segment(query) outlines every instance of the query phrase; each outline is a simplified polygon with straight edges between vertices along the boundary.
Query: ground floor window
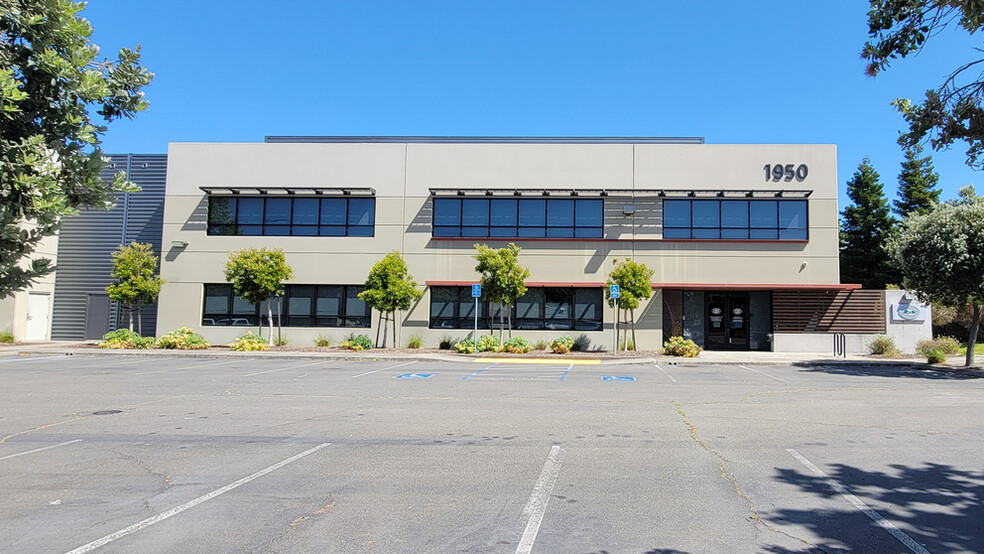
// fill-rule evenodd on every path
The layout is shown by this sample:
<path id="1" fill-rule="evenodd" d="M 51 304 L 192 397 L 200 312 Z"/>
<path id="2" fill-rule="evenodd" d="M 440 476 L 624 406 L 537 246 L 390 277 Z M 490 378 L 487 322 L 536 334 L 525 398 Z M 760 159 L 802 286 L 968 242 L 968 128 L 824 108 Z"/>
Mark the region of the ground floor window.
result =
<path id="1" fill-rule="evenodd" d="M 287 285 L 285 295 L 281 300 L 282 312 L 279 316 L 283 325 L 289 327 L 345 327 L 370 328 L 370 308 L 357 296 L 364 288 L 360 285 Z M 202 326 L 255 326 L 268 323 L 266 307 L 247 302 L 234 294 L 232 286 L 228 284 L 205 284 Z M 273 307 L 275 325 L 278 318 L 276 301 Z"/>
<path id="2" fill-rule="evenodd" d="M 530 287 L 512 308 L 512 328 L 536 330 L 601 330 L 603 323 L 603 293 L 601 288 L 561 287 Z M 469 329 L 475 327 L 476 301 L 471 296 L 471 288 L 466 286 L 431 286 L 430 327 L 438 329 Z M 483 299 L 478 300 L 478 328 L 485 329 L 499 326 L 498 312 Z M 487 316 L 492 312 L 492 322 Z"/>

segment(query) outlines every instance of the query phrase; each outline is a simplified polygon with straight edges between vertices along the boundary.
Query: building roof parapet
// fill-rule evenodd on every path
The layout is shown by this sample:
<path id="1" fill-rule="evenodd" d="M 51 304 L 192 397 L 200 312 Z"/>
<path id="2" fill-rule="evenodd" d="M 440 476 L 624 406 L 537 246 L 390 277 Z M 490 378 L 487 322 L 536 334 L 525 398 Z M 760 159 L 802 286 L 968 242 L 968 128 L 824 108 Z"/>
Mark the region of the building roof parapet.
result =
<path id="1" fill-rule="evenodd" d="M 265 136 L 265 143 L 425 143 L 448 144 L 687 144 L 694 145 L 704 144 L 704 137 L 549 137 L 527 136 L 523 137 L 513 136 Z"/>

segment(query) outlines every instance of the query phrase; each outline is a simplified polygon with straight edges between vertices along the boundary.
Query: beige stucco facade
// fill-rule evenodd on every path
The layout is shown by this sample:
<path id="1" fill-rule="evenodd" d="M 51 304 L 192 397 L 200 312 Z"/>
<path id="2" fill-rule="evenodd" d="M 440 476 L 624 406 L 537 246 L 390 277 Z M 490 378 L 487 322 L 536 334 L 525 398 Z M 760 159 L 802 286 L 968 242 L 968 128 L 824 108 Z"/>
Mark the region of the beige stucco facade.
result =
<path id="1" fill-rule="evenodd" d="M 12 332 L 15 342 L 36 341 L 46 341 L 50 339 L 55 275 L 54 271 L 40 279 L 26 290 L 16 293 L 6 298 L 0 299 L 0 330 Z M 43 238 L 34 253 L 21 261 L 21 267 L 28 267 L 32 259 L 46 258 L 56 262 L 57 254 L 58 237 L 56 235 Z"/>
<path id="2" fill-rule="evenodd" d="M 738 145 L 619 143 L 591 143 L 587 141 L 561 144 L 527 143 L 384 142 L 376 143 L 176 143 L 169 146 L 164 218 L 162 275 L 166 282 L 159 303 L 159 335 L 180 326 L 194 327 L 214 343 L 231 342 L 244 328 L 202 326 L 203 283 L 224 283 L 223 268 L 229 251 L 249 247 L 283 248 L 298 284 L 362 284 L 374 262 L 393 249 L 402 252 L 417 282 L 476 282 L 473 244 L 480 241 L 497 247 L 513 241 L 523 247 L 519 260 L 531 270 L 530 283 L 602 286 L 616 259 L 631 257 L 655 270 L 655 285 L 803 286 L 839 283 L 836 154 L 834 145 Z M 206 233 L 207 196 L 200 187 L 323 187 L 366 187 L 376 190 L 374 237 L 211 236 Z M 560 188 L 595 195 L 604 189 L 604 232 L 602 239 L 433 239 L 431 189 L 461 189 L 466 195 L 488 189 L 537 191 Z M 657 190 L 673 191 L 670 196 L 689 190 L 739 194 L 749 191 L 808 191 L 809 241 L 687 241 L 662 239 L 662 202 Z M 411 333 L 423 336 L 425 346 L 433 346 L 446 329 L 428 329 L 430 297 L 426 293 L 421 301 L 400 316 L 401 342 Z M 662 340 L 661 301 L 658 293 L 636 312 L 640 348 L 657 348 Z M 296 344 L 310 344 L 318 335 L 340 339 L 353 331 L 375 335 L 378 314 L 374 313 L 372 329 L 287 327 L 284 332 Z M 808 166 L 806 179 L 774 182 L 765 178 L 766 165 Z M 612 312 L 606 307 L 603 331 L 586 332 L 594 348 L 611 346 Z M 529 339 L 549 339 L 566 333 L 555 331 L 523 331 Z M 626 205 L 634 206 L 633 215 L 624 215 Z M 467 330 L 449 334 L 463 337 Z"/>

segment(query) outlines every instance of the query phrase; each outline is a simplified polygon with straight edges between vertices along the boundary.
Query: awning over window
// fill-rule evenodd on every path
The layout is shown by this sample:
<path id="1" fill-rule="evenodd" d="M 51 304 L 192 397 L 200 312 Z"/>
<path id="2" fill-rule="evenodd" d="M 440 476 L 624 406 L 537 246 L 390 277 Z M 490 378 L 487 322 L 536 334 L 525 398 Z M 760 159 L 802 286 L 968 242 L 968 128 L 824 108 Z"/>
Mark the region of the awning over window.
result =
<path id="1" fill-rule="evenodd" d="M 602 188 L 598 189 L 570 188 L 429 188 L 431 195 L 444 197 L 451 196 L 554 196 L 558 197 L 569 196 L 617 196 L 691 198 L 807 198 L 812 194 L 813 190 L 757 189 L 649 189 L 612 189 Z"/>
<path id="2" fill-rule="evenodd" d="M 356 196 L 364 197 L 375 196 L 375 189 L 366 187 L 293 187 L 289 186 L 281 187 L 208 187 L 204 186 L 199 188 L 208 195 L 261 196 Z"/>

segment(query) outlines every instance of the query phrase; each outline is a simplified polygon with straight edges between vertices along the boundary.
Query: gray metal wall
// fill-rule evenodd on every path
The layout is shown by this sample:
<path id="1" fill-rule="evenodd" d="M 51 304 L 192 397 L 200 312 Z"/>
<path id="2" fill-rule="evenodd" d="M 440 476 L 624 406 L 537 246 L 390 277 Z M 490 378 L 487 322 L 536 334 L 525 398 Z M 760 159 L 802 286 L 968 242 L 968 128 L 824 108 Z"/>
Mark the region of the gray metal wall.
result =
<path id="1" fill-rule="evenodd" d="M 126 171 L 130 179 L 143 189 L 138 193 L 120 194 L 116 206 L 108 212 L 97 210 L 87 210 L 64 219 L 59 236 L 51 337 L 55 340 L 85 340 L 86 318 L 86 298 L 89 293 L 104 293 L 105 287 L 111 283 L 111 253 L 121 245 L 135 241 L 152 243 L 156 256 L 160 257 L 167 156 L 162 154 L 139 155 L 135 154 L 110 155 L 111 163 L 100 176 L 109 181 L 118 171 Z M 143 334 L 149 336 L 156 333 L 156 305 L 142 308 Z M 94 322 L 115 330 L 120 324 L 120 308 L 113 303 L 108 322 Z"/>

